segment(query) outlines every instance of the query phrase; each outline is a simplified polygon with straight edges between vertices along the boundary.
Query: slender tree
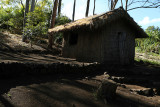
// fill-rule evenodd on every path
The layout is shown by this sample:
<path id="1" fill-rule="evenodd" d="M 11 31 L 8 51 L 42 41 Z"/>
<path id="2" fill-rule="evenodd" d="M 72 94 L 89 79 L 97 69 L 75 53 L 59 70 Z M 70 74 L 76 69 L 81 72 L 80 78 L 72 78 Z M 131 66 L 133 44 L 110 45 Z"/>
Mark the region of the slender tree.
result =
<path id="1" fill-rule="evenodd" d="M 53 9 L 52 12 L 51 23 L 50 28 L 53 28 L 55 26 L 56 12 L 57 12 L 58 0 L 55 0 L 54 3 Z M 52 49 L 53 41 L 53 39 L 54 35 L 49 35 L 49 43 L 48 47 L 51 49 Z"/>
<path id="2" fill-rule="evenodd" d="M 118 0 L 114 0 L 113 2 L 113 6 L 112 9 L 115 9 L 115 7 L 117 4 Z"/>
<path id="3" fill-rule="evenodd" d="M 110 7 L 112 11 L 113 9 L 113 0 L 111 0 L 111 7 Z"/>
<path id="4" fill-rule="evenodd" d="M 29 0 L 26 0 L 25 10 L 24 15 L 23 30 L 25 28 L 27 17 L 26 19 L 27 14 L 29 11 Z M 26 38 L 24 34 L 24 33 L 23 31 L 22 41 L 25 42 Z"/>
<path id="5" fill-rule="evenodd" d="M 75 10 L 76 4 L 76 0 L 74 0 L 73 8 L 72 21 L 74 21 L 75 15 Z"/>
<path id="6" fill-rule="evenodd" d="M 109 9 L 112 10 L 114 10 L 118 2 L 118 0 L 108 0 Z"/>
<path id="7" fill-rule="evenodd" d="M 51 24 L 50 28 L 53 28 L 55 25 L 56 13 L 57 12 L 58 0 L 55 0 L 54 3 L 53 9 L 52 13 Z"/>
<path id="8" fill-rule="evenodd" d="M 29 11 L 29 0 L 26 0 L 25 10 L 24 17 L 24 26 L 25 28 L 26 21 L 27 17 L 26 19 L 27 14 Z"/>
<path id="9" fill-rule="evenodd" d="M 123 7 L 123 3 L 122 0 L 121 1 L 121 7 Z"/>
<path id="10" fill-rule="evenodd" d="M 94 0 L 94 6 L 93 11 L 93 15 L 95 15 L 95 10 L 96 0 Z"/>
<path id="11" fill-rule="evenodd" d="M 90 0 L 87 0 L 87 4 L 86 11 L 86 15 L 84 16 L 88 17 L 89 9 Z"/>
<path id="12" fill-rule="evenodd" d="M 59 1 L 58 5 L 59 3 L 58 8 L 58 16 L 60 16 L 61 12 L 61 8 L 62 0 L 59 0 Z"/>
<path id="13" fill-rule="evenodd" d="M 125 10 L 127 11 L 128 4 L 128 0 L 126 0 Z"/>
<path id="14" fill-rule="evenodd" d="M 32 0 L 31 5 L 30 13 L 31 12 L 33 12 L 35 7 L 35 0 Z"/>

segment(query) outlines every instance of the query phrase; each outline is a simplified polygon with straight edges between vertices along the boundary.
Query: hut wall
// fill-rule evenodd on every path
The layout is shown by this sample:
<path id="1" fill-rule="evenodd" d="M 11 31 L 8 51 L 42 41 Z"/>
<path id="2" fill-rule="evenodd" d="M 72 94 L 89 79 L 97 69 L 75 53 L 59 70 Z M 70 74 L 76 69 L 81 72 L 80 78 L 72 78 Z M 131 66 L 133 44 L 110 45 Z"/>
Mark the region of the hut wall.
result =
<path id="1" fill-rule="evenodd" d="M 135 50 L 135 38 L 134 33 L 128 25 L 123 23 L 124 22 L 120 21 L 118 22 L 114 22 L 111 24 L 106 25 L 103 29 L 102 35 L 103 45 L 102 44 L 103 52 L 103 62 L 113 64 L 122 64 L 120 65 L 130 64 L 134 62 Z"/>
<path id="2" fill-rule="evenodd" d="M 62 47 L 62 53 L 63 57 L 72 58 L 76 58 L 76 53 L 77 45 L 71 45 L 69 44 L 70 34 L 71 33 L 68 32 L 64 33 L 64 36 L 62 45 L 63 49 Z"/>
<path id="3" fill-rule="evenodd" d="M 96 30 L 96 32 L 89 31 L 91 32 L 85 31 L 81 32 L 79 31 L 75 32 L 78 34 L 78 40 L 76 45 L 70 45 L 69 42 L 70 34 L 73 32 L 69 32 L 64 34 L 65 36 L 64 35 L 62 54 L 64 57 L 75 58 L 79 61 L 90 62 L 101 62 L 102 59 L 101 54 L 101 45 L 102 41 L 101 37 L 103 37 L 99 34 L 101 34 L 101 30 Z"/>
<path id="4" fill-rule="evenodd" d="M 83 33 L 80 33 L 78 44 L 77 56 L 77 60 L 91 62 L 101 62 L 101 47 L 102 43 L 101 39 L 102 41 L 101 36 L 102 38 L 101 34 L 101 30 L 97 30 L 92 32 L 91 31 L 89 32 L 87 31 Z"/>
<path id="5" fill-rule="evenodd" d="M 126 23 L 125 25 L 123 21 L 120 21 L 116 22 L 111 23 L 113 24 L 108 24 L 102 28 L 92 31 L 73 31 L 75 32 L 74 33 L 78 34 L 78 39 L 76 44 L 72 45 L 69 43 L 72 32 L 66 32 L 64 35 L 63 46 L 62 53 L 63 57 L 74 58 L 78 60 L 78 61 L 89 62 L 98 62 L 110 64 L 122 64 L 120 65 L 130 64 L 134 62 L 135 50 L 135 35 L 133 30 Z"/>

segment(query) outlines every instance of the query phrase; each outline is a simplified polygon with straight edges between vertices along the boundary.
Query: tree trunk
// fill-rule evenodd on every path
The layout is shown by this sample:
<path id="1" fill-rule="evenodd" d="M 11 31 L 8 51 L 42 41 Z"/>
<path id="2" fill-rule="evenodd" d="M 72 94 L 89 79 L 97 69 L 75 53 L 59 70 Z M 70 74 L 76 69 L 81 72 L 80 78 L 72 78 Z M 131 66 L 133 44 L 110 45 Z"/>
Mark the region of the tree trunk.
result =
<path id="1" fill-rule="evenodd" d="M 111 0 L 111 10 L 113 10 L 113 0 Z"/>
<path id="2" fill-rule="evenodd" d="M 27 16 L 26 18 L 28 11 L 29 13 L 29 0 L 26 0 L 25 10 L 24 15 L 23 28 L 23 30 L 24 30 L 26 24 Z M 22 42 L 25 42 L 26 38 L 23 31 Z"/>
<path id="3" fill-rule="evenodd" d="M 57 12 L 58 0 L 55 0 L 54 3 L 53 9 L 52 13 L 51 24 L 50 28 L 53 28 L 55 26 L 56 12 Z M 49 35 L 49 43 L 48 47 L 51 49 L 52 49 L 53 41 L 53 36 L 55 35 Z"/>
<path id="4" fill-rule="evenodd" d="M 59 1 L 58 5 L 59 3 L 58 8 L 58 16 L 60 16 L 61 12 L 61 6 L 62 0 L 59 0 Z"/>
<path id="5" fill-rule="evenodd" d="M 90 0 L 87 0 L 87 4 L 86 11 L 86 15 L 84 16 L 88 17 L 89 9 Z"/>
<path id="6" fill-rule="evenodd" d="M 127 11 L 128 4 L 128 0 L 126 0 L 125 10 Z"/>
<path id="7" fill-rule="evenodd" d="M 121 1 L 121 7 L 123 7 L 123 3 L 122 0 Z"/>
<path id="8" fill-rule="evenodd" d="M 55 25 L 56 13 L 57 12 L 58 0 L 55 0 L 54 3 L 52 14 L 51 23 L 51 27 L 49 28 L 53 28 Z"/>
<path id="9" fill-rule="evenodd" d="M 29 11 L 29 0 L 26 0 L 26 3 L 24 16 L 24 28 L 26 23 L 27 17 L 26 19 L 27 14 Z"/>
<path id="10" fill-rule="evenodd" d="M 93 11 L 93 15 L 95 15 L 95 8 L 96 0 L 94 0 L 94 6 Z"/>
<path id="11" fill-rule="evenodd" d="M 32 0 L 30 12 L 33 12 L 35 7 L 35 0 Z"/>
<path id="12" fill-rule="evenodd" d="M 77 0 L 74 0 L 73 10 L 72 21 L 74 21 L 75 13 L 76 1 Z"/>
<path id="13" fill-rule="evenodd" d="M 114 10 L 117 4 L 118 0 L 114 0 L 112 10 Z"/>

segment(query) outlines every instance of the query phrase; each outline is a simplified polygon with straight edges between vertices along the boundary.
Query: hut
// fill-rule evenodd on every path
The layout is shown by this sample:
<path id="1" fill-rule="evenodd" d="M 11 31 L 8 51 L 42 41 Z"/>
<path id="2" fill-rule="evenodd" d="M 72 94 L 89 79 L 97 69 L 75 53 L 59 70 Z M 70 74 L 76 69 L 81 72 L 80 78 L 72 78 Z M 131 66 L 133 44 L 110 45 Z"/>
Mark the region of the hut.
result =
<path id="1" fill-rule="evenodd" d="M 96 15 L 82 19 L 63 25 L 58 26 L 49 30 L 49 34 L 51 35 L 55 33 L 59 33 L 59 32 L 63 33 L 62 54 L 63 57 L 72 58 L 74 58 L 79 61 L 90 62 L 96 62 L 110 64 L 118 64 L 122 65 L 131 64 L 134 62 L 135 50 L 135 38 L 143 38 L 147 37 L 147 35 L 144 31 L 130 16 L 121 6 L 120 8 L 98 15 Z"/>

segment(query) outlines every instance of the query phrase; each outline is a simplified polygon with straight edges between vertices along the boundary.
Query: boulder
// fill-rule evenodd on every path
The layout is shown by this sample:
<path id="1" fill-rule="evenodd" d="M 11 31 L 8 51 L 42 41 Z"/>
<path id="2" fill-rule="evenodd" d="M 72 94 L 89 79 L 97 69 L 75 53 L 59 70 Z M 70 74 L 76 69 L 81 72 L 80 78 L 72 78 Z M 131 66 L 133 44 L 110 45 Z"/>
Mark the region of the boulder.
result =
<path id="1" fill-rule="evenodd" d="M 106 99 L 108 102 L 108 100 L 112 100 L 115 96 L 116 90 L 118 85 L 117 84 L 117 83 L 111 80 L 105 79 L 107 80 L 103 80 L 98 89 L 97 95 L 99 95 L 97 96 L 103 99 Z"/>

